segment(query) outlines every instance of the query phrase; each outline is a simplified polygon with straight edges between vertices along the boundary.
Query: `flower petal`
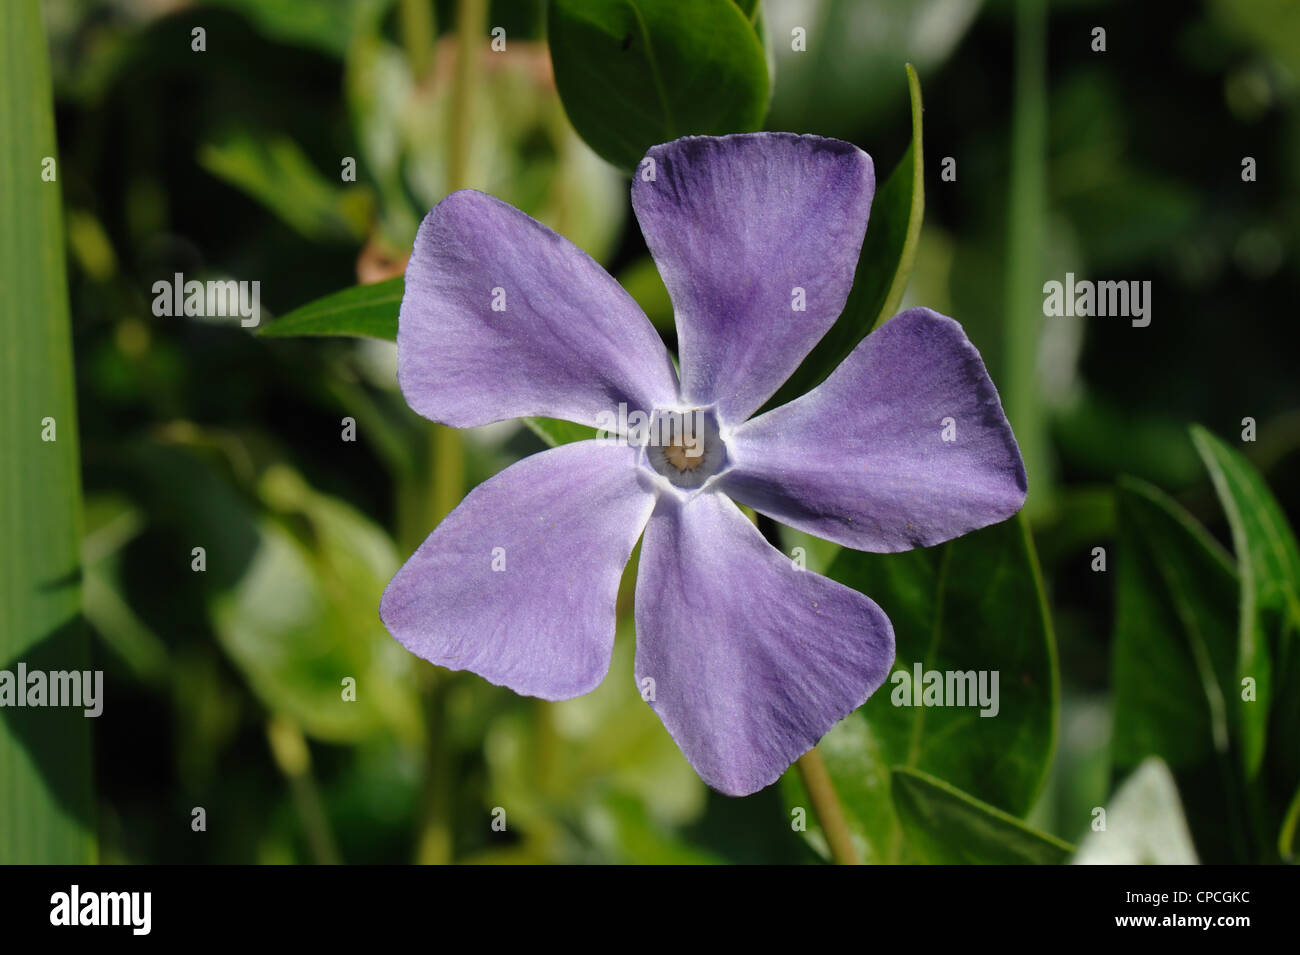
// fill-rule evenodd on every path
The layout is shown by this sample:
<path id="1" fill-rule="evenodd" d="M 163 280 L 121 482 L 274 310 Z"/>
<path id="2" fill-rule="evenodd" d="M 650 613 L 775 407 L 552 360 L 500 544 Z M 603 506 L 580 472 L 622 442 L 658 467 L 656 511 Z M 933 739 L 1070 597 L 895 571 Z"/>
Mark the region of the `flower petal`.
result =
<path id="1" fill-rule="evenodd" d="M 635 301 L 585 252 L 512 206 L 481 192 L 462 190 L 447 196 L 423 219 L 407 269 L 398 330 L 398 380 L 409 406 L 427 418 L 458 428 L 523 416 L 547 416 L 596 426 L 599 411 L 617 412 L 619 403 L 644 411 L 677 401 L 676 376 L 665 346 Z"/>
<path id="2" fill-rule="evenodd" d="M 676 313 L 683 401 L 695 404 L 717 403 L 720 420 L 733 424 L 743 421 L 777 390 L 840 315 L 851 287 L 874 191 L 872 159 L 854 145 L 836 140 L 783 133 L 757 133 L 722 137 L 688 137 L 650 148 L 646 158 L 655 160 L 653 182 L 644 160 L 633 181 L 632 200 L 639 223 L 667 288 Z M 796 289 L 802 289 L 804 310 L 796 310 Z"/>
<path id="3" fill-rule="evenodd" d="M 887 553 L 932 545 L 1012 517 L 1023 506 L 1027 484 L 1021 455 L 995 389 L 976 350 L 957 322 L 923 307 L 901 313 L 869 335 L 822 384 L 804 396 L 742 425 L 728 437 L 728 453 L 734 469 L 722 477 L 721 487 L 733 497 L 786 524 L 855 549 Z"/>
<path id="4" fill-rule="evenodd" d="M 564 445 L 526 458 L 475 488 L 426 540 L 393 578 L 381 599 L 380 616 L 391 634 L 416 655 L 448 669 L 473 671 L 489 681 L 520 693 L 555 700 L 582 695 L 597 686 L 608 669 L 615 631 L 615 600 L 622 571 L 653 507 L 653 497 L 639 483 L 635 448 L 589 441 Z"/>
<path id="5" fill-rule="evenodd" d="M 708 784 L 728 795 L 747 795 L 772 783 L 838 721 L 862 704 L 886 677 L 894 658 L 893 630 L 885 614 L 868 597 L 824 577 L 801 569 L 765 541 L 757 529 L 726 496 L 705 491 L 684 503 L 671 494 L 662 496 L 645 530 L 636 591 L 636 680 L 644 696 L 653 685 L 652 705 L 685 756 Z"/>

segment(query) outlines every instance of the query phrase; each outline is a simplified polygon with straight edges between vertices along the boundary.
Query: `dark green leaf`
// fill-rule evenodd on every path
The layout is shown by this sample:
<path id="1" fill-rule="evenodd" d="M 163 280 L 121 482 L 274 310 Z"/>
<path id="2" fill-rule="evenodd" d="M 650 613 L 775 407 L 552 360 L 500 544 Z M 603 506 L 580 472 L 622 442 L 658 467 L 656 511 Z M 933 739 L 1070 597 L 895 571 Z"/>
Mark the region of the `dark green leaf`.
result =
<path id="1" fill-rule="evenodd" d="M 938 864 L 1061 864 L 1075 851 L 1071 845 L 1050 835 L 1030 828 L 1013 816 L 975 798 L 939 778 L 898 766 L 893 772 L 893 801 L 910 848 L 926 862 Z"/>
<path id="2" fill-rule="evenodd" d="M 634 168 L 650 146 L 688 135 L 716 135 L 757 130 L 764 119 L 770 90 L 764 51 L 753 24 L 732 0 L 554 0 L 548 8 L 548 38 L 557 86 L 568 117 L 582 138 L 603 158 L 625 170 Z"/>
<path id="3" fill-rule="evenodd" d="M 892 174 L 875 195 L 852 289 L 840 317 L 800 366 L 765 407 L 775 407 L 800 396 L 824 380 L 873 329 L 893 316 L 902 298 L 915 260 L 924 211 L 923 146 L 921 88 L 914 68 L 907 66 L 912 120 L 912 140 Z"/>
<path id="4" fill-rule="evenodd" d="M 1201 427 L 1192 427 L 1193 440 L 1212 479 L 1230 525 L 1240 573 L 1244 579 L 1250 577 L 1261 608 L 1290 612 L 1294 620 L 1300 620 L 1300 548 L 1280 506 L 1260 474 L 1241 454 Z"/>
<path id="5" fill-rule="evenodd" d="M 905 861 L 916 856 L 904 843 L 889 802 L 889 766 L 900 765 L 929 772 L 1014 815 L 1026 815 L 1040 790 L 1055 746 L 1058 693 L 1054 643 L 1038 566 L 1023 520 L 1018 517 L 937 547 L 881 556 L 843 549 L 829 569 L 829 576 L 872 597 L 890 617 L 895 630 L 897 657 L 891 679 L 854 715 L 834 729 L 820 745 L 868 861 Z M 926 672 L 955 673 L 986 673 L 986 690 L 997 673 L 996 716 L 981 716 L 977 705 L 913 706 L 913 675 L 918 664 Z"/>
<path id="6" fill-rule="evenodd" d="M 1116 614 L 1113 656 L 1116 721 L 1113 757 L 1118 767 L 1134 769 L 1147 755 L 1157 755 L 1176 768 L 1228 747 L 1229 723 L 1228 702 L 1234 669 L 1236 578 L 1230 559 L 1193 517 L 1155 487 L 1133 479 L 1122 479 L 1119 486 L 1119 539 L 1116 560 Z"/>
<path id="7" fill-rule="evenodd" d="M 373 284 L 355 286 L 327 296 L 296 309 L 262 328 L 259 334 L 269 337 L 315 336 L 361 336 L 396 341 L 398 316 L 404 289 L 404 278 L 398 277 Z"/>
<path id="8" fill-rule="evenodd" d="M 66 278 L 61 193 L 64 170 L 58 165 L 48 56 L 38 0 L 11 0 L 0 5 L 0 170 L 0 366 L 0 529 L 0 668 L 13 672 L 20 661 L 31 670 L 88 670 L 89 648 L 81 617 L 81 504 L 77 426 Z M 87 863 L 94 857 L 90 721 L 79 708 L 6 708 L 0 712 L 0 778 L 4 793 L 0 822 L 0 864 Z M 48 182 L 41 175 L 47 169 L 57 177 Z"/>
<path id="9" fill-rule="evenodd" d="M 1230 526 L 1240 579 L 1239 632 L 1236 683 L 1248 678 L 1255 680 L 1255 700 L 1241 703 L 1242 757 L 1248 778 L 1256 775 L 1264 757 L 1269 711 L 1272 703 L 1273 663 L 1270 641 L 1284 615 L 1300 622 L 1300 552 L 1283 512 L 1260 474 L 1241 454 L 1201 427 L 1192 427 L 1191 435 L 1213 482 Z M 1276 740 L 1277 745 L 1289 745 L 1285 740 Z"/>
<path id="10" fill-rule="evenodd" d="M 1195 520 L 1166 495 L 1147 483 L 1129 478 L 1120 480 L 1118 501 L 1119 535 L 1115 562 L 1116 600 L 1112 658 L 1115 722 L 1111 755 L 1116 769 L 1127 773 L 1151 755 L 1160 756 L 1173 770 L 1186 797 L 1188 814 L 1203 854 L 1211 859 L 1243 849 L 1240 808 L 1229 803 L 1237 778 L 1228 761 L 1231 731 L 1238 716 L 1235 704 L 1237 577 L 1229 557 Z"/>
<path id="11" fill-rule="evenodd" d="M 363 336 L 391 340 L 396 340 L 399 310 L 404 287 L 401 277 L 370 285 L 356 286 L 315 301 L 291 312 L 262 329 L 260 334 L 270 337 L 315 336 Z M 551 446 L 593 438 L 597 431 L 587 426 L 555 419 L 537 417 L 523 419 L 525 424 Z"/>

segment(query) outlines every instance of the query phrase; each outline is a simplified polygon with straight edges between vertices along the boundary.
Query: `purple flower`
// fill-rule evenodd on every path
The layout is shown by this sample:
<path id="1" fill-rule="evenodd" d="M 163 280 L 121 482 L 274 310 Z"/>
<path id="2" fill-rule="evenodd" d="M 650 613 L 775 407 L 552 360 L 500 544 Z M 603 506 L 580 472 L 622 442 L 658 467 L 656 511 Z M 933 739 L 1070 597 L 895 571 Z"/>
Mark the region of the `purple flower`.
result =
<path id="1" fill-rule="evenodd" d="M 894 660 L 894 636 L 888 617 L 867 596 L 801 567 L 767 543 L 733 500 L 799 529 L 848 547 L 882 553 L 932 545 L 1010 517 L 1022 507 L 1027 484 L 1019 450 L 979 355 L 956 321 L 920 307 L 899 314 L 866 338 L 824 383 L 795 401 L 751 419 L 837 319 L 849 293 L 874 191 L 870 156 L 846 142 L 780 132 L 720 137 L 689 137 L 651 148 L 632 185 L 632 206 L 673 302 L 680 348 L 680 380 L 662 340 L 631 297 L 583 251 L 517 210 L 481 192 L 458 191 L 437 204 L 421 225 L 408 268 L 398 332 L 399 383 L 411 408 L 434 421 L 462 428 L 522 416 L 546 416 L 605 428 L 618 409 L 669 424 L 652 447 L 598 439 L 563 445 L 520 461 L 474 489 L 425 541 L 389 584 L 379 608 L 386 627 L 408 650 L 442 667 L 469 670 L 520 693 L 557 701 L 592 691 L 608 671 L 615 631 L 615 597 L 624 566 L 644 530 L 635 600 L 637 685 L 702 779 L 724 793 L 744 796 L 768 785 L 883 683 Z M 672 411 L 700 412 L 673 425 Z"/>

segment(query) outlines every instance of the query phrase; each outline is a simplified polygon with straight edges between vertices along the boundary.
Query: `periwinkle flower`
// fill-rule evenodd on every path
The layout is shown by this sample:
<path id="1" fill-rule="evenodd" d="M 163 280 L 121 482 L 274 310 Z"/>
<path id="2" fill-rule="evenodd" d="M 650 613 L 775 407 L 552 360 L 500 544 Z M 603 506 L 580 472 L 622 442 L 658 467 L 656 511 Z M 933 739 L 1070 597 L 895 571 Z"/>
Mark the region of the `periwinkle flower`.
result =
<path id="1" fill-rule="evenodd" d="M 745 795 L 765 787 L 883 684 L 894 659 L 894 631 L 884 612 L 867 596 L 802 567 L 770 545 L 734 501 L 795 528 L 851 548 L 886 553 L 933 545 L 1012 516 L 1023 504 L 1027 482 L 1018 448 L 982 361 L 956 321 L 920 307 L 901 313 L 870 334 L 822 384 L 798 399 L 752 419 L 840 315 L 850 289 L 874 191 L 870 156 L 850 144 L 821 137 L 758 133 L 723 137 L 689 137 L 651 148 L 654 175 L 633 177 L 633 209 L 673 302 L 679 344 L 680 380 L 662 341 L 633 299 L 589 255 L 497 198 L 469 190 L 450 194 L 424 218 L 408 265 L 398 333 L 398 381 L 411 408 L 434 421 L 462 428 L 522 416 L 545 416 L 601 427 L 622 407 L 659 421 L 697 410 L 705 426 L 648 447 L 629 441 L 590 440 L 563 445 L 519 461 L 475 489 L 432 533 L 392 580 L 380 604 L 383 623 L 410 651 L 444 668 L 469 670 L 522 694 L 558 701 L 590 692 L 604 678 L 611 659 L 618 580 L 644 530 L 635 595 L 636 683 L 701 778 L 724 794 Z"/>

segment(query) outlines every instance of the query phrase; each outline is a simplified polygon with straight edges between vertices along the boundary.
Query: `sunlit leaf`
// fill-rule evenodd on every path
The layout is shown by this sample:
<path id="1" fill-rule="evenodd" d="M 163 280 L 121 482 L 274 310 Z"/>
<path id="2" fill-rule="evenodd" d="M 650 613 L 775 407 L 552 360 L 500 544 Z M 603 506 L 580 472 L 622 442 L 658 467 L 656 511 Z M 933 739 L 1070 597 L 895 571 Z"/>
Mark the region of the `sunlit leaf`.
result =
<path id="1" fill-rule="evenodd" d="M 77 424 L 67 292 L 61 193 L 65 170 L 58 165 L 48 56 L 38 0 L 14 0 L 0 4 L 0 160 L 0 314 L 0 566 L 0 668 L 13 673 L 20 662 L 30 670 L 88 670 L 90 655 L 81 613 L 82 582 L 79 552 L 82 519 Z M 0 815 L 0 863 L 86 863 L 94 857 L 90 724 L 80 708 L 6 708 L 0 711 L 0 773 L 4 794 Z"/>

